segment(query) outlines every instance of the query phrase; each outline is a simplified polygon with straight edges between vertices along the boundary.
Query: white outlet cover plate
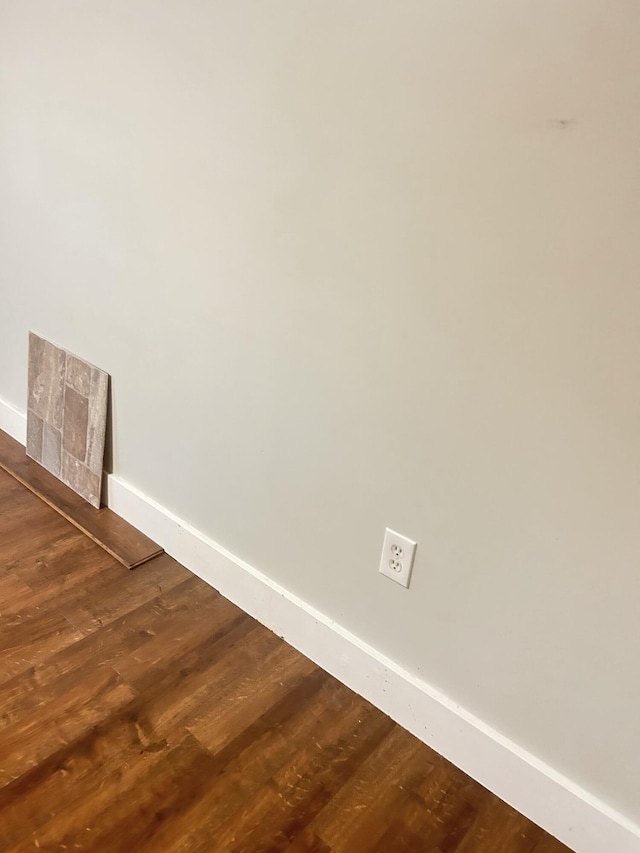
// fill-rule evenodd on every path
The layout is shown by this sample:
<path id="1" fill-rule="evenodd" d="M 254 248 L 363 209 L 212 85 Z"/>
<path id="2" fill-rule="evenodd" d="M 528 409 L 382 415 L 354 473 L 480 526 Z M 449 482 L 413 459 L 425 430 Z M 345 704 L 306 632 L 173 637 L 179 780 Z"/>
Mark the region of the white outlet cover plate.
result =
<path id="1" fill-rule="evenodd" d="M 418 543 L 388 528 L 385 532 L 379 571 L 388 578 L 408 588 Z"/>

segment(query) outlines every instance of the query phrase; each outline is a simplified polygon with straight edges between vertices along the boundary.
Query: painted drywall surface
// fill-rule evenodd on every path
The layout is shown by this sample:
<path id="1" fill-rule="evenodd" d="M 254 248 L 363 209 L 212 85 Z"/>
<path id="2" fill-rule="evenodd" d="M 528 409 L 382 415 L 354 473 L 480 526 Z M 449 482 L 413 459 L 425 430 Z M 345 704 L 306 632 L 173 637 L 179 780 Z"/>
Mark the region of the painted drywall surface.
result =
<path id="1" fill-rule="evenodd" d="M 113 377 L 114 467 L 117 473 L 634 820 L 640 819 L 634 758 L 638 753 L 640 543 L 640 240 L 640 86 L 640 8 L 630 0 L 451 2 L 189 2 L 0 0 L 0 396 L 24 408 L 28 327 L 107 370 Z M 409 592 L 376 574 L 386 524 L 420 542 Z"/>

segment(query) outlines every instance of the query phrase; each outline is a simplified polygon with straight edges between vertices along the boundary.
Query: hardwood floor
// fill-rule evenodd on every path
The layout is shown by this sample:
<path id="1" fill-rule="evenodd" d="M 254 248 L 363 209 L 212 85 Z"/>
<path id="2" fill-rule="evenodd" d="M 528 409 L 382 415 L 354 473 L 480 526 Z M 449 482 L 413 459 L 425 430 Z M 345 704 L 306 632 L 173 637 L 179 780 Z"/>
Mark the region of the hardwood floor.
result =
<path id="1" fill-rule="evenodd" d="M 2 470 L 0 475 L 0 851 L 77 850 L 170 853 L 284 851 L 326 853 L 558 853 L 567 849 L 474 782 L 164 554 L 131 573 Z"/>

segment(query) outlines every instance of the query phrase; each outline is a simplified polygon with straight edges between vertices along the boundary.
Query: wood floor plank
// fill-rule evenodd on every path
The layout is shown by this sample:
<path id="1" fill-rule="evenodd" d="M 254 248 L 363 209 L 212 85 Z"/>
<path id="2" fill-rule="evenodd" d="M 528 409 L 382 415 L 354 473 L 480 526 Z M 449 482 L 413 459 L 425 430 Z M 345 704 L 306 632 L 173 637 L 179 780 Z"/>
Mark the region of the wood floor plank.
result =
<path id="1" fill-rule="evenodd" d="M 29 586 L 22 581 L 16 574 L 0 569 L 0 620 L 6 615 L 14 609 L 15 601 L 25 600 L 32 592 Z"/>
<path id="2" fill-rule="evenodd" d="M 536 848 L 544 833 L 536 826 L 522 817 L 519 813 L 494 797 L 487 796 L 483 805 L 468 828 L 455 853 L 490 853 L 498 845 L 515 853 L 532 853 Z M 554 840 L 553 845 L 559 844 Z"/>
<path id="3" fill-rule="evenodd" d="M 247 673 L 256 669 L 259 660 L 267 656 L 272 649 L 271 634 L 247 618 L 241 618 L 215 643 L 204 642 L 183 657 L 180 668 L 171 667 L 158 673 L 154 683 L 146 686 L 146 718 L 151 729 L 160 729 L 180 724 L 193 713 L 194 709 L 208 703 L 215 703 L 219 694 L 228 690 L 230 685 Z"/>
<path id="4" fill-rule="evenodd" d="M 116 672 L 106 668 L 99 668 L 80 685 L 48 702 L 43 702 L 24 716 L 3 729 L 0 741 L 0 787 L 8 784 L 51 755 L 60 751 L 63 746 L 78 738 L 80 734 L 108 716 L 114 708 L 118 708 L 133 698 L 132 689 L 121 681 Z"/>
<path id="5" fill-rule="evenodd" d="M 0 850 L 4 853 L 74 850 L 114 853 L 390 853 L 566 853 L 567 849 L 481 787 L 164 554 L 147 563 L 142 572 L 123 572 L 121 565 L 13 479 L 0 472 Z"/>
<path id="6" fill-rule="evenodd" d="M 77 740 L 61 748 L 4 788 L 0 788 L 0 841 L 4 842 L 3 851 L 31 836 L 37 830 L 44 829 L 50 838 L 57 838 L 58 850 L 65 837 L 76 836 L 75 844 L 85 838 L 84 831 L 102 810 L 110 808 L 111 800 L 123 794 L 135 800 L 137 790 L 154 771 L 164 753 L 172 751 L 190 735 L 183 729 L 167 731 L 161 739 L 154 739 L 139 723 L 140 704 L 133 701 L 91 728 L 84 731 Z"/>
<path id="7" fill-rule="evenodd" d="M 252 809 L 256 809 L 276 791 L 275 777 L 286 767 L 296 767 L 297 757 L 306 744 L 315 743 L 318 732 L 335 728 L 336 721 L 354 700 L 349 691 L 321 670 L 316 669 L 287 695 L 216 755 L 220 768 L 208 791 L 184 816 L 165 826 L 156 839 L 158 848 L 176 853 L 193 853 L 210 850 L 213 838 L 221 850 L 234 849 L 225 845 L 224 831 L 234 836 L 234 826 L 251 829 L 254 825 L 249 816 Z M 387 719 L 379 715 L 380 725 L 391 725 Z M 342 772 L 343 762 L 336 762 L 338 772 Z"/>
<path id="8" fill-rule="evenodd" d="M 85 538 L 80 541 L 76 540 L 75 547 L 67 553 L 68 560 L 73 563 L 73 573 L 61 572 L 57 575 L 51 574 L 47 580 L 34 583 L 24 578 L 30 574 L 23 571 L 21 565 L 8 565 L 10 575 L 22 582 L 23 592 L 4 603 L 3 616 L 23 614 L 29 615 L 56 612 L 63 616 L 79 608 L 92 576 L 99 575 L 104 584 L 104 574 L 113 573 L 113 560 L 104 552 L 86 547 L 91 541 Z"/>
<path id="9" fill-rule="evenodd" d="M 211 752 L 216 753 L 246 730 L 261 716 L 265 709 L 276 704 L 304 678 L 315 670 L 317 666 L 277 638 L 274 649 L 252 665 L 242 669 L 234 666 L 234 676 L 221 690 L 221 681 L 217 678 L 216 700 L 214 705 L 209 699 L 208 692 L 195 703 L 194 707 L 184 719 L 184 723 L 194 736 Z"/>
<path id="10" fill-rule="evenodd" d="M 419 750 L 418 742 L 398 726 L 392 727 L 387 736 L 363 762 L 348 782 L 310 824 L 310 828 L 337 853 L 348 853 L 352 850 L 371 849 L 387 829 L 389 818 L 407 796 L 401 787 L 406 767 Z M 424 773 L 429 774 L 434 768 L 433 759 L 424 762 Z M 425 823 L 429 820 L 428 812 L 425 816 Z"/>
<path id="11" fill-rule="evenodd" d="M 237 624 L 241 624 L 243 632 L 253 627 L 251 621 L 236 607 L 210 588 L 203 588 L 200 580 L 191 578 L 160 595 L 151 602 L 121 617 L 115 624 L 123 623 L 130 630 L 149 633 L 149 640 L 132 654 L 120 655 L 111 663 L 124 678 L 142 692 L 159 679 L 159 675 L 172 669 L 178 670 L 185 676 L 187 666 L 204 643 L 213 650 L 216 643 L 224 638 L 228 642 L 230 630 Z M 209 626 L 205 634 L 203 624 Z"/>
<path id="12" fill-rule="evenodd" d="M 3 512 L 0 516 L 0 541 L 2 545 L 2 566 L 5 567 L 15 559 L 17 555 L 21 555 L 43 551 L 49 543 L 66 534 L 68 530 L 68 523 L 60 516 L 43 505 L 42 509 L 47 512 L 37 512 L 38 521 L 37 525 L 30 524 L 33 514 L 33 505 L 29 502 L 16 503 L 12 502 L 11 512 Z"/>
<path id="13" fill-rule="evenodd" d="M 424 773 L 424 747 L 419 747 L 403 770 L 401 783 L 399 787 L 403 794 L 393 811 L 392 818 L 372 849 L 376 853 L 383 853 L 396 845 L 408 851 L 418 850 L 427 842 L 442 853 L 457 853 L 460 841 L 474 820 L 486 792 L 481 790 L 465 775 L 452 769 L 448 763 L 441 759 L 437 760 L 431 772 Z"/>
<path id="14" fill-rule="evenodd" d="M 13 718 L 69 689 L 92 673 L 96 667 L 108 666 L 116 670 L 122 677 L 132 659 L 140 665 L 141 670 L 156 678 L 162 655 L 166 654 L 169 661 L 176 661 L 188 649 L 202 642 L 202 630 L 193 614 L 218 622 L 218 631 L 207 638 L 207 642 L 213 642 L 225 632 L 232 618 L 237 618 L 241 612 L 212 589 L 199 590 L 200 596 L 194 601 L 194 585 L 201 586 L 197 579 L 190 577 L 179 586 L 161 595 L 105 626 L 103 630 L 91 633 L 66 646 L 7 681 L 2 688 L 2 712 L 0 716 L 0 728 L 10 722 Z M 222 621 L 214 609 L 217 604 L 220 611 L 228 610 L 228 621 Z M 159 616 L 170 613 L 173 619 L 159 620 Z M 158 627 L 150 627 L 159 621 Z"/>
<path id="15" fill-rule="evenodd" d="M 31 613 L 21 613 L 0 618 L 0 685 L 19 674 L 28 670 L 34 665 L 46 659 L 52 654 L 75 643 L 83 637 L 83 633 L 75 628 L 62 616 L 56 613 L 39 613 L 35 611 Z"/>
<path id="16" fill-rule="evenodd" d="M 362 699 L 345 691 L 338 694 L 343 701 L 334 704 L 313 737 L 301 743 L 295 757 L 272 776 L 272 784 L 261 791 L 244 812 L 216 830 L 216 837 L 224 848 L 239 853 L 286 850 L 293 840 L 313 819 L 333 797 L 362 762 L 381 741 L 392 727 L 390 721 Z"/>
<path id="17" fill-rule="evenodd" d="M 98 630 L 133 609 L 148 602 L 160 594 L 175 587 L 188 577 L 188 572 L 167 555 L 164 554 L 145 564 L 144 572 L 135 572 L 123 582 L 121 570 L 116 564 L 109 565 L 97 574 L 86 579 L 75 598 L 65 601 L 65 613 L 70 622 L 76 627 L 86 633 Z"/>
<path id="18" fill-rule="evenodd" d="M 332 849 L 309 829 L 309 827 L 305 827 L 296 837 L 286 849 L 286 853 L 333 853 Z"/>
<path id="19" fill-rule="evenodd" d="M 23 550 L 4 566 L 14 575 L 18 576 L 34 591 L 49 589 L 52 593 L 56 584 L 63 583 L 67 577 L 75 577 L 80 564 L 85 572 L 89 566 L 96 565 L 97 571 L 108 564 L 109 556 L 101 550 L 96 550 L 95 545 L 89 538 L 84 536 L 78 537 L 76 528 L 66 522 L 59 536 L 48 541 L 45 549 L 38 545 L 32 550 Z M 43 509 L 49 509 L 43 504 Z"/>
<path id="20" fill-rule="evenodd" d="M 56 811 L 38 828 L 11 848 L 12 853 L 32 853 L 33 849 L 48 850 L 137 851 L 144 849 L 145 840 L 153 837 L 155 827 L 162 823 L 164 814 L 178 813 L 206 787 L 214 762 L 213 757 L 187 732 L 175 743 L 163 743 L 162 749 L 144 750 L 138 759 L 115 769 L 100 786 L 92 786 L 91 797 L 82 797 L 60 811 Z"/>
<path id="21" fill-rule="evenodd" d="M 24 447 L 0 429 L 0 467 L 88 536 L 127 568 L 134 568 L 162 553 L 163 549 L 106 507 L 97 510 L 36 462 L 27 457 Z"/>

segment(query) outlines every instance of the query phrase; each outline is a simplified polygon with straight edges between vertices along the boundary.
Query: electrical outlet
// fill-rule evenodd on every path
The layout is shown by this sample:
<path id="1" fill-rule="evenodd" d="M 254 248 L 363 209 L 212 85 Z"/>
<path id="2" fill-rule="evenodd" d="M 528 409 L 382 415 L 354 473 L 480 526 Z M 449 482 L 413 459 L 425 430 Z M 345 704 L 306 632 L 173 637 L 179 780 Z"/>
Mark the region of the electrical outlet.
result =
<path id="1" fill-rule="evenodd" d="M 387 528 L 385 532 L 381 559 L 379 573 L 408 588 L 416 550 L 417 543 Z"/>

